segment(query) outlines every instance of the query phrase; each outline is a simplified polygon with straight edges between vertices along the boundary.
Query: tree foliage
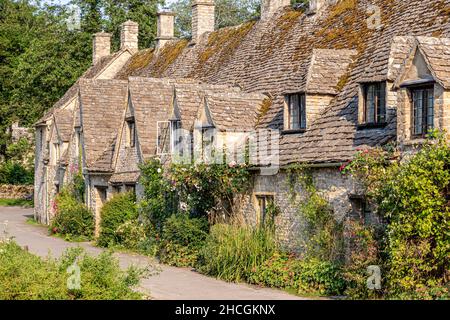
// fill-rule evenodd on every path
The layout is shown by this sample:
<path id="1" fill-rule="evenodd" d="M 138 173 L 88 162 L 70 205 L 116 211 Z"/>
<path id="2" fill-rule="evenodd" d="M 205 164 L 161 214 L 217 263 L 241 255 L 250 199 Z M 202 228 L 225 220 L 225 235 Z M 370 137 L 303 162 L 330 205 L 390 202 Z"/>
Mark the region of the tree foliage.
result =
<path id="1" fill-rule="evenodd" d="M 19 120 L 21 125 L 30 126 L 43 115 L 90 66 L 92 59 L 92 34 L 103 30 L 113 34 L 113 49 L 118 49 L 120 38 L 120 25 L 129 18 L 140 24 L 139 41 L 141 49 L 151 46 L 156 34 L 156 10 L 160 0 L 72 0 L 69 4 L 80 8 L 80 25 L 71 27 L 68 23 L 74 12 L 69 5 L 45 4 L 29 0 L 0 0 L 0 157 L 8 158 L 6 150 L 12 139 L 7 130 L 15 120 Z"/>

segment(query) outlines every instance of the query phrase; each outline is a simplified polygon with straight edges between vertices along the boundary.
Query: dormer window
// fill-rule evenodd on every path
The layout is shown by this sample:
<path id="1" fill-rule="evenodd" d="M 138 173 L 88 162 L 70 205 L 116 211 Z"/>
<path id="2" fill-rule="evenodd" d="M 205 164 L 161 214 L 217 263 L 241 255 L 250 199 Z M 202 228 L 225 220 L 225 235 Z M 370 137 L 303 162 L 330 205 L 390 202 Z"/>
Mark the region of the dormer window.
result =
<path id="1" fill-rule="evenodd" d="M 433 129 L 434 125 L 434 89 L 431 85 L 431 87 L 425 87 L 413 88 L 411 89 L 412 111 L 412 117 L 413 121 L 412 132 L 413 136 L 423 136 L 427 134 L 430 129 Z"/>
<path id="2" fill-rule="evenodd" d="M 284 123 L 285 121 L 284 130 L 289 131 L 300 131 L 306 129 L 306 103 L 305 94 L 299 93 L 290 94 L 285 97 L 285 116 Z"/>
<path id="3" fill-rule="evenodd" d="M 136 138 L 135 122 L 134 119 L 128 119 L 127 122 L 127 127 L 128 135 L 127 133 L 128 139 L 128 145 L 129 147 L 133 147 L 135 146 Z"/>
<path id="4" fill-rule="evenodd" d="M 367 83 L 362 85 L 362 92 L 363 96 L 362 107 L 362 118 L 360 118 L 360 124 L 369 126 L 372 125 L 381 125 L 386 123 L 386 82 L 378 82 L 376 83 Z"/>

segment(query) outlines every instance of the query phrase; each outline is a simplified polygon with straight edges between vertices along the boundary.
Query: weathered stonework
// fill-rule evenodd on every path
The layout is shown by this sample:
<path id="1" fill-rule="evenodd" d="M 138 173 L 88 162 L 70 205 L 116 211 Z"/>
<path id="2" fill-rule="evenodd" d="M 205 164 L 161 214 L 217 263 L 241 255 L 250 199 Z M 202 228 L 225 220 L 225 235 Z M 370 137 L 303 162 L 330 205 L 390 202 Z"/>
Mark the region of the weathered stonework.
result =
<path id="1" fill-rule="evenodd" d="M 157 38 L 156 49 L 158 50 L 162 48 L 168 42 L 175 39 L 174 34 L 174 25 L 175 13 L 166 11 L 158 12 L 157 21 Z"/>
<path id="2" fill-rule="evenodd" d="M 255 175 L 254 177 L 252 190 L 246 196 L 245 201 L 241 202 L 241 212 L 246 222 L 255 226 L 258 222 L 258 210 L 256 198 L 257 195 L 272 195 L 276 204 L 282 213 L 275 218 L 277 239 L 286 247 L 291 250 L 297 250 L 302 237 L 302 228 L 304 228 L 304 222 L 299 211 L 299 206 L 298 202 L 304 192 L 300 186 L 296 185 L 295 192 L 298 198 L 294 200 L 291 199 L 291 193 L 287 173 L 282 171 L 276 175 L 270 176 L 265 176 Z M 311 170 L 315 185 L 320 193 L 327 199 L 334 210 L 337 221 L 344 221 L 352 211 L 352 206 L 349 200 L 349 195 L 362 193 L 357 184 L 348 176 L 342 175 L 336 167 L 331 168 L 316 168 Z"/>
<path id="3" fill-rule="evenodd" d="M 121 25 L 121 44 L 120 49 L 122 50 L 127 48 L 133 51 L 137 51 L 138 49 L 138 25 L 137 23 L 130 20 L 128 20 Z"/>
<path id="4" fill-rule="evenodd" d="M 110 55 L 111 41 L 111 34 L 103 32 L 99 32 L 99 33 L 94 34 L 93 41 L 93 65 L 97 63 L 100 59 L 109 55 Z"/>
<path id="5" fill-rule="evenodd" d="M 261 19 L 263 20 L 270 19 L 273 15 L 276 12 L 280 9 L 284 7 L 289 6 L 291 2 L 290 0 L 263 0 L 261 7 Z"/>
<path id="6" fill-rule="evenodd" d="M 0 187 L 0 198 L 7 199 L 25 199 L 33 195 L 34 186 L 18 185 L 11 185 L 1 184 Z"/>
<path id="7" fill-rule="evenodd" d="M 214 22 L 215 24 L 214 16 L 215 8 L 214 4 L 214 0 L 194 0 L 192 3 L 192 41 L 196 42 L 204 33 L 214 31 Z"/>

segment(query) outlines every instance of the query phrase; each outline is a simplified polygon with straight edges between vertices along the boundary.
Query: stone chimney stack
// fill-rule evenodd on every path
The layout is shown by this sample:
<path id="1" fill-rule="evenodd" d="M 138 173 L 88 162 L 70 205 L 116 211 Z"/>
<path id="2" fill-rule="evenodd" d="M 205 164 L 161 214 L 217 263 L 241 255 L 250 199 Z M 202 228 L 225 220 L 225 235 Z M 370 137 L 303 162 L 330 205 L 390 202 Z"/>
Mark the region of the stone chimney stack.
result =
<path id="1" fill-rule="evenodd" d="M 336 3 L 338 1 L 336 0 L 310 0 L 309 3 L 308 14 L 314 14 L 318 13 L 327 5 L 331 5 Z"/>
<path id="2" fill-rule="evenodd" d="M 202 34 L 206 32 L 210 32 L 214 31 L 214 21 L 215 23 L 214 13 L 215 9 L 214 0 L 192 0 L 192 39 L 195 43 L 199 39 Z"/>
<path id="3" fill-rule="evenodd" d="M 103 57 L 110 55 L 111 41 L 111 34 L 103 32 L 99 32 L 99 33 L 94 34 L 93 41 L 93 65 L 97 62 Z"/>
<path id="4" fill-rule="evenodd" d="M 157 40 L 156 49 L 158 50 L 162 48 L 168 41 L 175 39 L 174 34 L 174 23 L 175 13 L 168 11 L 164 10 L 157 13 Z"/>
<path id="5" fill-rule="evenodd" d="M 128 20 L 121 25 L 121 38 L 120 36 L 121 43 L 120 48 L 121 50 L 126 48 L 137 51 L 138 49 L 138 25 L 137 23 L 130 20 Z"/>
<path id="6" fill-rule="evenodd" d="M 261 7 L 261 20 L 264 20 L 269 18 L 277 11 L 282 8 L 290 5 L 291 1 L 289 0 L 263 0 Z"/>

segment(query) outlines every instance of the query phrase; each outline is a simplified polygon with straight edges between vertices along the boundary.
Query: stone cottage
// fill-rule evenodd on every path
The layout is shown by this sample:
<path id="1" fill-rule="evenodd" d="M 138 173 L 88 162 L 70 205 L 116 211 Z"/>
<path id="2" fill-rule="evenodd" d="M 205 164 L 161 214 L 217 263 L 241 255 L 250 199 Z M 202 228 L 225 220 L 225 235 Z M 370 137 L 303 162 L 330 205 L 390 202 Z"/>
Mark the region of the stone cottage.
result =
<path id="1" fill-rule="evenodd" d="M 278 234 L 292 247 L 302 228 L 296 209 L 290 202 L 285 170 L 292 164 L 301 163 L 310 166 L 317 186 L 330 201 L 338 218 L 344 219 L 350 214 L 371 215 L 362 195 L 353 181 L 339 172 L 338 168 L 353 157 L 357 150 L 396 142 L 404 151 L 421 142 L 429 128 L 450 129 L 450 0 L 337 0 L 312 0 L 308 7 L 292 8 L 287 0 L 264 0 L 261 9 L 261 18 L 237 26 L 214 30 L 214 2 L 210 0 L 192 2 L 192 39 L 173 39 L 173 14 L 164 11 L 158 15 L 158 40 L 155 48 L 136 51 L 136 47 L 128 48 L 125 41 L 120 52 L 105 56 L 95 63 L 37 125 L 36 170 L 36 215 L 40 221 L 48 222 L 51 214 L 50 202 L 61 183 L 67 183 L 68 159 L 81 159 L 80 167 L 89 189 L 86 201 L 97 213 L 102 202 L 112 194 L 128 188 L 139 194 L 138 164 L 150 157 L 161 155 L 171 158 L 171 148 L 180 138 L 173 129 L 180 127 L 202 136 L 202 127 L 214 127 L 224 132 L 224 124 L 237 124 L 243 132 L 263 129 L 277 131 L 277 170 L 269 175 L 261 168 L 255 167 L 252 186 L 239 210 L 250 224 L 256 224 L 264 220 L 267 203 L 274 201 L 283 212 L 276 218 Z M 70 138 L 62 131 L 68 118 L 72 124 Z M 65 109 L 74 110 L 63 120 L 59 120 Z M 128 22 L 123 29 L 124 34 L 134 24 Z M 117 58 L 122 51 L 128 55 L 126 59 Z M 79 148 L 70 158 L 68 150 Z M 54 144 L 61 147 L 59 151 L 51 151 Z M 97 90 L 89 91 L 90 86 L 99 86 Z"/>

